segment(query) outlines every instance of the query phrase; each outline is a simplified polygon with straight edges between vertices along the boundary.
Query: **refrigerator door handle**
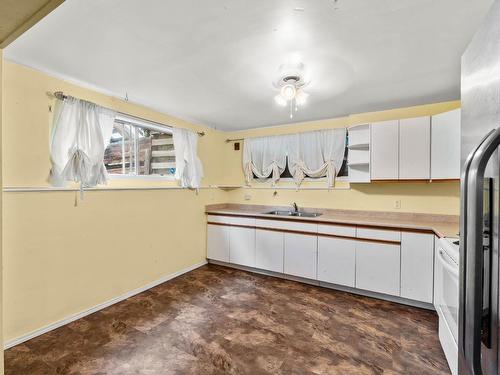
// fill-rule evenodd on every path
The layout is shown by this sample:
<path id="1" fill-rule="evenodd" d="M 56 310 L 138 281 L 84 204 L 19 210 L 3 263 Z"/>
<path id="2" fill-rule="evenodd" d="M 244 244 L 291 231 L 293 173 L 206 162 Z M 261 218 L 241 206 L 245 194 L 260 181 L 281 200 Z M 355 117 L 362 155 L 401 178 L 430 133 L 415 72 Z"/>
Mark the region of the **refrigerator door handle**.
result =
<path id="1" fill-rule="evenodd" d="M 466 264 L 467 244 L 467 229 L 468 223 L 467 218 L 468 198 L 467 189 L 469 178 L 469 172 L 471 163 L 475 155 L 479 148 L 484 142 L 495 130 L 492 130 L 486 134 L 468 156 L 464 164 L 461 179 L 461 200 L 460 231 L 460 242 L 459 287 L 460 292 L 459 299 L 459 321 L 458 328 L 459 334 L 458 345 L 458 349 L 461 354 L 460 359 L 465 359 L 465 323 L 466 319 L 465 302 L 465 292 L 466 288 L 465 277 Z"/>
<path id="2" fill-rule="evenodd" d="M 465 239 L 465 272 L 463 276 L 466 287 L 464 293 L 465 301 L 463 321 L 463 338 L 464 356 L 467 367 L 471 370 L 473 375 L 481 375 L 481 340 L 483 297 L 483 197 L 485 171 L 489 160 L 500 144 L 500 127 L 487 136 L 475 152 L 468 168 L 465 188 L 466 192 L 465 202 L 466 206 Z"/>

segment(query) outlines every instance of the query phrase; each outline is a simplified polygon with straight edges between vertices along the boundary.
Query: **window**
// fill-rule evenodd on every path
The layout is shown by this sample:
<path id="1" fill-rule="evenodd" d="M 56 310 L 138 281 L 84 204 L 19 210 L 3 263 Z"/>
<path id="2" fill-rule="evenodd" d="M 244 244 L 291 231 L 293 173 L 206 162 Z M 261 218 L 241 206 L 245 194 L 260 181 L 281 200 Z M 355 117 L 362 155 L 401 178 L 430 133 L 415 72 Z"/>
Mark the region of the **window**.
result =
<path id="1" fill-rule="evenodd" d="M 342 165 L 338 174 L 337 173 L 337 177 L 348 177 L 348 168 L 347 164 L 348 158 L 348 133 L 346 133 L 346 144 Z M 289 169 L 288 163 L 288 159 L 284 170 L 280 175 L 280 179 L 292 179 L 293 177 Z M 253 173 L 253 178 L 258 180 L 259 178 L 254 174 Z M 319 179 L 308 176 L 305 178 L 312 179 Z M 272 174 L 267 177 L 267 178 L 271 178 Z"/>
<path id="2" fill-rule="evenodd" d="M 104 159 L 104 163 L 108 173 L 113 176 L 154 176 L 173 177 L 175 173 L 175 155 L 172 134 L 169 128 L 157 125 L 131 117 L 119 115 L 115 121 L 109 145 L 105 151 Z"/>
<path id="3" fill-rule="evenodd" d="M 347 158 L 348 153 L 348 149 L 346 146 L 345 150 L 343 162 L 340 170 L 337 176 L 338 177 L 348 177 Z M 284 170 L 280 175 L 280 179 L 292 179 L 293 177 L 289 169 L 288 163 L 288 159 Z M 320 179 L 308 176 L 305 178 L 310 179 Z M 259 180 L 259 178 L 254 174 L 253 173 L 253 178 Z M 272 172 L 271 174 L 266 178 L 271 178 L 272 176 Z"/>

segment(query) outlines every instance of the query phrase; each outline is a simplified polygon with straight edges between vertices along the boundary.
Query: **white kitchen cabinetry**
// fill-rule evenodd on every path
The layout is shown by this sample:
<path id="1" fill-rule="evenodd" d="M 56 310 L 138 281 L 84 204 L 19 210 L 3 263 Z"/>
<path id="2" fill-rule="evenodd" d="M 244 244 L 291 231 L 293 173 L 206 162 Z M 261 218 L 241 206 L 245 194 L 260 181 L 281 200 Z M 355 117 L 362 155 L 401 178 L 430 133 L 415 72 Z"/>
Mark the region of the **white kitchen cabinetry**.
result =
<path id="1" fill-rule="evenodd" d="M 282 232 L 257 229 L 256 232 L 256 268 L 276 272 L 283 273 L 284 269 L 283 267 L 284 249 L 284 233 Z"/>
<path id="2" fill-rule="evenodd" d="M 356 261 L 356 241 L 354 240 L 320 236 L 318 239 L 318 280 L 335 284 L 351 287 L 355 287 Z"/>
<path id="3" fill-rule="evenodd" d="M 356 288 L 377 292 L 395 296 L 399 296 L 400 292 L 400 244 L 379 243 L 359 240 L 356 246 Z"/>
<path id="4" fill-rule="evenodd" d="M 207 224 L 207 258 L 210 259 L 225 262 L 229 262 L 230 259 L 229 254 L 229 235 L 230 227 L 226 226 Z"/>
<path id="5" fill-rule="evenodd" d="M 401 245 L 401 297 L 428 303 L 433 303 L 433 285 L 434 263 L 434 234 L 402 232 Z"/>
<path id="6" fill-rule="evenodd" d="M 430 179 L 430 147 L 431 135 L 430 116 L 420 117 L 400 120 L 399 131 L 399 179 Z"/>
<path id="7" fill-rule="evenodd" d="M 317 234 L 309 235 L 290 233 L 284 233 L 284 273 L 295 276 L 311 279 L 316 279 L 317 275 Z"/>
<path id="8" fill-rule="evenodd" d="M 432 116 L 431 133 L 431 179 L 460 179 L 460 135 L 461 113 L 461 109 L 451 111 Z"/>
<path id="9" fill-rule="evenodd" d="M 230 250 L 229 255 L 230 263 L 251 267 L 255 267 L 255 236 L 256 230 L 253 228 L 230 227 Z"/>
<path id="10" fill-rule="evenodd" d="M 399 149 L 399 120 L 394 120 L 392 121 L 388 121 L 371 124 L 371 141 L 370 145 L 371 149 L 371 161 L 370 165 L 371 171 L 371 180 L 391 180 L 398 179 L 399 165 L 399 159 L 398 155 Z"/>

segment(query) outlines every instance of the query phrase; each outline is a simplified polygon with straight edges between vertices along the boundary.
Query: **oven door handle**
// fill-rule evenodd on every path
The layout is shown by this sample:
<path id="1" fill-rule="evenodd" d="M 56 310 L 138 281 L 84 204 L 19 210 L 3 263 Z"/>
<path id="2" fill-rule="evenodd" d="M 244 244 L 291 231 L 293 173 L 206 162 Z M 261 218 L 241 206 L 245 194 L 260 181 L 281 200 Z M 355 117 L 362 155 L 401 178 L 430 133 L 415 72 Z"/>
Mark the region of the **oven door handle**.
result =
<path id="1" fill-rule="evenodd" d="M 449 260 L 445 259 L 450 257 L 441 249 L 439 249 L 438 254 L 438 259 L 440 260 L 440 264 L 449 271 L 452 275 L 458 279 L 459 273 L 459 269 L 457 264 L 452 260 L 448 261 Z"/>
<path id="2" fill-rule="evenodd" d="M 487 164 L 493 154 L 500 144 L 500 127 L 490 133 L 474 154 L 470 163 L 467 181 L 466 211 L 467 221 L 465 264 L 465 307 L 464 332 L 464 355 L 466 364 L 474 375 L 482 375 L 481 358 L 482 320 L 483 298 L 483 282 L 490 282 L 483 279 L 483 231 L 484 177 Z"/>

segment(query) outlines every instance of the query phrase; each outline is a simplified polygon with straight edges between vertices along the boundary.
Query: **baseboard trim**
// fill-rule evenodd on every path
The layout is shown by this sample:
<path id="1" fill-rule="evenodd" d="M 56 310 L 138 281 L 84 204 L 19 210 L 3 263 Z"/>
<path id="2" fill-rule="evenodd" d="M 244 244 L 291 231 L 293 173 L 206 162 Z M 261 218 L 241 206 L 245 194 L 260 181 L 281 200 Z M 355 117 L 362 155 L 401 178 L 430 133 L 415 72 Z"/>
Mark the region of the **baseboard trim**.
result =
<path id="1" fill-rule="evenodd" d="M 171 274 L 162 277 L 154 281 L 143 286 L 128 292 L 80 312 L 41 328 L 37 329 L 19 337 L 9 340 L 4 343 L 4 350 L 8 349 L 41 335 L 56 329 L 79 319 L 127 299 L 177 277 L 194 270 L 207 264 L 206 260 Z"/>

